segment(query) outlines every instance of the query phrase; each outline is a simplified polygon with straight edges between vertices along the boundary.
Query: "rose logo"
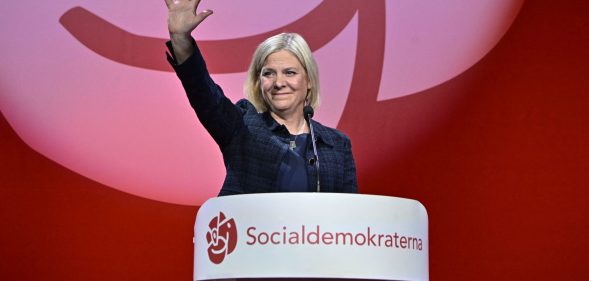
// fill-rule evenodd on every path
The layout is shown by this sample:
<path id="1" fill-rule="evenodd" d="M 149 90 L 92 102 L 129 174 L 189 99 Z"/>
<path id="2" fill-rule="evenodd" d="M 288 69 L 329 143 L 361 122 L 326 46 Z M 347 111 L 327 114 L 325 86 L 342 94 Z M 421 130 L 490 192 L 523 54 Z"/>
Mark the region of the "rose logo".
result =
<path id="1" fill-rule="evenodd" d="M 219 216 L 213 218 L 209 224 L 209 230 L 207 233 L 206 238 L 208 245 L 208 256 L 212 263 L 219 264 L 224 260 L 225 256 L 233 252 L 237 243 L 237 229 L 233 218 L 227 219 L 224 213 L 220 212 Z"/>

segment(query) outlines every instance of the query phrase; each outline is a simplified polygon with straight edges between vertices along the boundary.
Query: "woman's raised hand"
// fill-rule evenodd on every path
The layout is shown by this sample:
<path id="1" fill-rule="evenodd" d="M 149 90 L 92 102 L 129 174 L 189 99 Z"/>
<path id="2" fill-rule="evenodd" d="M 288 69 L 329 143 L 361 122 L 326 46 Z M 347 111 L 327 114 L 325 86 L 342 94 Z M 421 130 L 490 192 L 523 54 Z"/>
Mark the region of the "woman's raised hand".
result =
<path id="1" fill-rule="evenodd" d="M 201 1 L 199 0 L 164 0 L 168 9 L 168 28 L 175 55 L 178 63 L 182 63 L 191 55 L 194 50 L 192 45 L 191 32 L 204 20 L 213 13 L 211 10 L 206 10 L 197 13 L 198 6 Z"/>

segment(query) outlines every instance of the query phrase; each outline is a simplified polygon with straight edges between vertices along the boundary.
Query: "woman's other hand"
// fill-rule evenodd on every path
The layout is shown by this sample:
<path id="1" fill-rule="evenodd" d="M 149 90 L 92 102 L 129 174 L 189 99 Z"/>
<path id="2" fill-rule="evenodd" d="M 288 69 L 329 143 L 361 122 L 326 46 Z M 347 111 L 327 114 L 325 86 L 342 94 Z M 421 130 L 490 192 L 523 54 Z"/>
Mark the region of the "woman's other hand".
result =
<path id="1" fill-rule="evenodd" d="M 168 27 L 173 48 L 177 63 L 181 64 L 183 62 L 194 52 L 194 48 L 192 44 L 191 32 L 204 20 L 213 13 L 212 10 L 206 10 L 196 13 L 200 2 L 200 0 L 164 0 L 168 9 Z"/>

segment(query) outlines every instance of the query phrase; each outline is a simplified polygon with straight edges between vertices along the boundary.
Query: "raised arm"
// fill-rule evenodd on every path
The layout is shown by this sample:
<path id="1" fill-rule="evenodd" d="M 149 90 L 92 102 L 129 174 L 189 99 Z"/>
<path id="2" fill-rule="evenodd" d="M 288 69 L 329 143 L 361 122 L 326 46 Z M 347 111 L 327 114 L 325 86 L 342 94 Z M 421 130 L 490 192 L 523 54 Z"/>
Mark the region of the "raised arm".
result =
<path id="1" fill-rule="evenodd" d="M 194 53 L 194 46 L 192 43 L 191 32 L 204 20 L 214 12 L 211 10 L 204 10 L 201 12 L 197 12 L 200 0 L 165 0 L 168 10 L 168 27 L 173 50 L 178 64 L 181 64 Z"/>
<path id="2" fill-rule="evenodd" d="M 196 12 L 200 0 L 165 0 L 169 12 L 168 25 L 171 40 L 167 45 L 172 55 L 168 54 L 168 59 L 182 83 L 190 103 L 202 124 L 222 149 L 229 144 L 235 135 L 243 126 L 243 110 L 234 105 L 224 94 L 221 88 L 213 80 L 210 76 L 203 57 L 191 36 L 191 32 L 205 19 L 213 12 L 209 10 L 205 10 L 199 13 Z"/>

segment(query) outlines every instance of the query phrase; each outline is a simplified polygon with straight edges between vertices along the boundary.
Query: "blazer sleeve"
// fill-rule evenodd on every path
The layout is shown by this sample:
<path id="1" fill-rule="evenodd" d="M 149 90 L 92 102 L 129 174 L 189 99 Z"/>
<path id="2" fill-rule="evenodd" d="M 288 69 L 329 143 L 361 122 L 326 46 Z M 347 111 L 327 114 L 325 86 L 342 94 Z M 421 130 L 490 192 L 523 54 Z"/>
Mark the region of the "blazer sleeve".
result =
<path id="1" fill-rule="evenodd" d="M 181 82 L 191 105 L 200 121 L 221 149 L 228 145 L 240 129 L 244 127 L 243 118 L 244 111 L 240 108 L 234 105 L 224 94 L 222 88 L 215 83 L 210 76 L 203 57 L 194 39 L 195 52 L 184 62 L 178 65 L 173 50 L 170 40 L 166 43 L 168 50 L 166 54 L 169 62 L 175 71 Z"/>
<path id="2" fill-rule="evenodd" d="M 356 171 L 356 167 L 353 155 L 352 150 L 351 142 L 349 138 L 345 137 L 344 146 L 344 172 L 343 193 L 358 193 L 357 178 Z"/>

